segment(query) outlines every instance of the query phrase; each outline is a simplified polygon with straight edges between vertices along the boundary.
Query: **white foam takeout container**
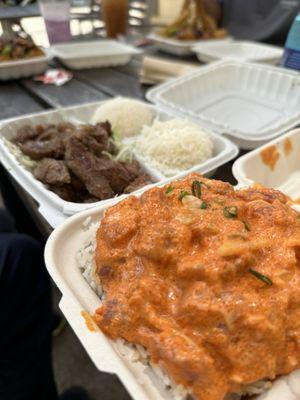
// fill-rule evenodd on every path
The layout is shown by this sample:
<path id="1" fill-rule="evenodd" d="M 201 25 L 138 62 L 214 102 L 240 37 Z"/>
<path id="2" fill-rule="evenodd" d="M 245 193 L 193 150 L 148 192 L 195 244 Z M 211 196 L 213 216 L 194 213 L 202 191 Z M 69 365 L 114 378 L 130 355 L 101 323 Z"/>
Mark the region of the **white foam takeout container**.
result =
<path id="1" fill-rule="evenodd" d="M 167 53 L 172 54 L 178 56 L 189 56 L 193 55 L 193 47 L 200 43 L 205 43 L 214 42 L 222 44 L 230 41 L 234 39 L 228 37 L 221 39 L 196 40 L 190 41 L 185 41 L 171 38 L 163 37 L 156 33 L 152 33 L 147 36 L 154 44 L 156 48 Z"/>
<path id="2" fill-rule="evenodd" d="M 115 40 L 95 40 L 91 41 L 87 41 L 79 43 L 70 43 L 58 44 L 51 47 L 51 52 L 53 56 L 58 58 L 63 64 L 69 68 L 77 70 L 81 69 L 123 65 L 129 62 L 133 56 L 141 53 L 141 51 L 131 46 Z"/>
<path id="3" fill-rule="evenodd" d="M 257 149 L 252 151 L 236 160 L 233 166 L 233 174 L 240 184 L 247 186 L 257 182 L 267 187 L 271 187 L 279 190 L 291 197 L 295 201 L 300 200 L 300 129 L 295 129 Z M 278 159 L 273 168 L 268 164 L 264 163 L 262 156 L 262 151 L 270 152 L 275 150 L 278 155 Z"/>
<path id="4" fill-rule="evenodd" d="M 253 149 L 280 135 L 299 124 L 300 120 L 300 73 L 267 65 L 247 63 L 235 61 L 219 61 L 199 68 L 195 71 L 160 85 L 148 91 L 147 96 L 148 100 L 158 105 L 160 109 L 193 119 L 215 132 L 229 137 L 242 148 Z"/>
<path id="5" fill-rule="evenodd" d="M 213 42 L 199 43 L 193 47 L 193 53 L 194 51 L 201 62 L 210 62 L 227 59 L 254 62 L 258 62 L 270 64 L 277 64 L 283 56 L 283 48 L 267 44 L 248 41 L 230 41 L 221 43 L 211 41 Z"/>
<path id="6" fill-rule="evenodd" d="M 127 352 L 125 347 L 121 347 L 106 337 L 96 326 L 95 331 L 91 331 L 81 313 L 85 311 L 92 315 L 101 303 L 100 299 L 87 283 L 77 265 L 76 259 L 78 250 L 83 247 L 83 244 L 89 241 L 90 234 L 86 228 L 87 224 L 99 223 L 109 205 L 104 205 L 91 210 L 87 210 L 71 217 L 52 233 L 46 245 L 45 258 L 47 268 L 54 281 L 62 293 L 62 297 L 59 306 L 71 326 L 97 368 L 101 371 L 116 374 L 127 389 L 133 399 L 138 400 L 175 400 L 150 368 L 138 361 Z M 289 376 L 277 379 L 268 393 L 258 396 L 258 400 L 297 400 L 300 396 L 299 377 L 299 370 Z M 298 393 L 297 398 L 294 393 Z"/>
<path id="7" fill-rule="evenodd" d="M 28 58 L 18 60 L 10 61 L 0 61 L 0 81 L 4 81 L 14 79 L 24 78 L 40 74 L 46 70 L 48 63 L 50 59 L 50 55 L 46 53 L 44 49 L 45 54 L 44 56 Z"/>
<path id="8" fill-rule="evenodd" d="M 39 210 L 50 224 L 55 227 L 64 220 L 66 216 L 72 215 L 83 210 L 108 203 L 115 199 L 110 199 L 88 204 L 69 202 L 62 199 L 34 177 L 31 172 L 25 169 L 7 147 L 2 138 L 9 139 L 15 134 L 17 129 L 25 125 L 33 125 L 55 123 L 66 121 L 76 123 L 89 123 L 96 109 L 105 102 L 102 101 L 80 106 L 75 106 L 63 109 L 43 112 L 13 119 L 7 120 L 0 123 L 0 160 L 4 166 L 15 179 L 39 204 Z M 194 171 L 209 175 L 217 168 L 232 159 L 237 155 L 238 151 L 237 147 L 227 139 L 217 135 L 210 133 L 214 144 L 214 152 L 213 157 L 202 163 L 178 175 L 181 176 L 189 172 Z M 137 154 L 137 159 L 143 167 L 149 174 L 155 182 L 162 181 L 166 179 L 160 172 L 152 168 L 144 162 Z M 169 114 L 161 111 L 152 105 L 147 105 L 153 112 L 156 118 L 163 120 L 167 120 L 173 117 Z M 127 195 L 122 195 L 118 197 L 123 199 Z"/>

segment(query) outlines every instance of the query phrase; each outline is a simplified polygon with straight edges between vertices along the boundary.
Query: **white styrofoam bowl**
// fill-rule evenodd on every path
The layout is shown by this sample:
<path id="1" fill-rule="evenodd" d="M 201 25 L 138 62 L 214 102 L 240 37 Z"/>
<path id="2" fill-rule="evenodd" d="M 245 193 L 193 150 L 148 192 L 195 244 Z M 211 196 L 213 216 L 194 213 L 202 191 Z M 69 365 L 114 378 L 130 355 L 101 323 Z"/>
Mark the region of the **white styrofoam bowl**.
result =
<path id="1" fill-rule="evenodd" d="M 9 139 L 13 136 L 18 128 L 25 125 L 33 125 L 55 123 L 66 121 L 77 123 L 90 123 L 92 117 L 96 109 L 105 102 L 101 101 L 84 105 L 69 107 L 64 109 L 48 111 L 8 120 L 0 123 L 0 160 L 4 166 L 8 171 L 19 183 L 39 204 L 40 208 L 47 210 L 43 214 L 50 224 L 53 224 L 53 217 L 51 213 L 47 214 L 51 208 L 59 212 L 64 215 L 72 215 L 83 210 L 104 204 L 111 203 L 112 199 L 105 200 L 90 204 L 69 202 L 62 199 L 34 177 L 31 172 L 25 169 L 18 161 L 5 144 L 2 138 Z M 213 142 L 214 151 L 213 157 L 189 170 L 177 175 L 182 176 L 192 171 L 200 172 L 204 174 L 210 174 L 217 168 L 237 156 L 238 152 L 237 147 L 226 138 L 216 135 L 210 132 Z M 158 171 L 152 168 L 141 160 L 137 154 L 138 160 L 156 183 L 167 179 Z M 166 120 L 174 118 L 167 113 L 161 111 L 152 105 L 148 105 L 149 109 L 153 110 L 154 115 L 161 120 Z M 55 214 L 55 221 L 61 221 Z M 127 195 L 122 195 L 118 197 L 123 199 Z"/>
<path id="2" fill-rule="evenodd" d="M 158 49 L 167 53 L 172 54 L 178 56 L 191 56 L 193 53 L 193 49 L 197 44 L 202 43 L 216 42 L 221 44 L 232 40 L 232 38 L 228 37 L 221 39 L 196 40 L 190 41 L 186 41 L 170 38 L 163 37 L 156 33 L 152 33 L 147 36 L 154 44 Z"/>
<path id="3" fill-rule="evenodd" d="M 77 265 L 77 254 L 89 238 L 89 233 L 87 229 L 87 218 L 90 224 L 99 223 L 109 205 L 105 205 L 85 211 L 71 217 L 57 229 L 51 235 L 47 242 L 45 250 L 45 259 L 47 270 L 63 295 L 59 305 L 63 313 L 98 370 L 116 374 L 120 379 L 134 400 L 175 400 L 153 372 L 151 368 L 132 358 L 113 341 L 106 336 L 94 325 L 92 331 L 87 325 L 82 311 L 93 315 L 96 309 L 102 304 L 98 296 L 87 283 Z M 270 390 L 256 398 L 256 400 L 299 400 L 300 390 L 298 383 L 300 371 L 298 370 L 285 377 L 281 377 L 277 379 Z"/>
<path id="4" fill-rule="evenodd" d="M 267 65 L 232 61 L 220 61 L 201 67 L 194 71 L 183 76 L 162 84 L 148 91 L 147 99 L 156 104 L 163 110 L 195 120 L 217 133 L 227 135 L 242 148 L 251 149 L 261 145 L 292 128 L 300 123 L 300 74 L 294 71 L 288 70 Z"/>
<path id="5" fill-rule="evenodd" d="M 252 184 L 257 183 L 280 190 L 289 196 L 294 200 L 300 200 L 300 129 L 295 129 L 256 149 L 248 153 L 236 160 L 233 166 L 233 174 L 240 184 L 247 186 Z M 273 169 L 270 164 L 263 161 L 262 154 L 267 151 L 268 153 L 275 152 L 278 158 Z"/>
<path id="6" fill-rule="evenodd" d="M 232 41 L 230 42 L 219 43 L 221 42 L 198 43 L 193 49 L 200 61 L 205 63 L 210 62 L 227 59 L 252 62 L 258 62 L 270 64 L 275 64 L 279 62 L 283 54 L 283 48 L 267 44 L 248 41 Z"/>
<path id="7" fill-rule="evenodd" d="M 18 60 L 10 61 L 0 62 L 0 81 L 8 81 L 6 80 L 25 78 L 43 73 L 47 68 L 48 63 L 50 56 L 46 54 L 44 56 Z"/>
<path id="8" fill-rule="evenodd" d="M 52 55 L 58 58 L 63 64 L 69 68 L 77 70 L 81 69 L 112 66 L 123 65 L 129 62 L 133 56 L 141 53 L 141 51 L 131 46 L 115 40 L 94 40 L 90 41 L 59 44 L 51 46 L 51 51 Z"/>

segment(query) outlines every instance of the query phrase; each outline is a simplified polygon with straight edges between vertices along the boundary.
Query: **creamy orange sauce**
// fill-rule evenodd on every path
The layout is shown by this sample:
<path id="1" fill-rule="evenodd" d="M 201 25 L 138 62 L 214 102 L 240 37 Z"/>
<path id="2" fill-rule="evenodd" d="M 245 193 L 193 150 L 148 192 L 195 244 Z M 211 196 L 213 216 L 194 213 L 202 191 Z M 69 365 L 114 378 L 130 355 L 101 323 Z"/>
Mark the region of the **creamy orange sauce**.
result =
<path id="1" fill-rule="evenodd" d="M 264 378 L 274 379 L 278 375 L 286 374 L 300 367 L 300 215 L 286 204 L 287 198 L 280 192 L 262 187 L 235 191 L 231 185 L 218 181 L 208 180 L 197 174 L 191 174 L 185 179 L 164 187 L 151 189 L 138 198 L 132 196 L 109 209 L 106 213 L 98 230 L 96 254 L 97 273 L 102 281 L 106 296 L 103 305 L 95 312 L 94 319 L 103 332 L 113 339 L 120 337 L 129 342 L 142 345 L 148 350 L 153 363 L 158 363 L 175 382 L 186 387 L 196 400 L 223 400 L 228 393 L 241 392 L 245 386 Z M 191 187 L 194 181 L 202 182 L 201 190 L 191 195 Z M 190 194 L 180 199 L 183 190 Z"/>
<path id="2" fill-rule="evenodd" d="M 284 141 L 284 154 L 288 157 L 291 152 L 293 148 L 291 140 L 288 138 L 287 137 Z"/>
<path id="3" fill-rule="evenodd" d="M 85 322 L 86 325 L 88 330 L 92 332 L 96 332 L 97 330 L 97 326 L 93 320 L 89 313 L 83 310 L 81 312 L 81 316 L 84 318 Z"/>
<path id="4" fill-rule="evenodd" d="M 263 163 L 268 166 L 271 170 L 274 170 L 277 162 L 279 159 L 280 155 L 275 145 L 273 145 L 266 148 L 260 152 L 260 155 Z"/>

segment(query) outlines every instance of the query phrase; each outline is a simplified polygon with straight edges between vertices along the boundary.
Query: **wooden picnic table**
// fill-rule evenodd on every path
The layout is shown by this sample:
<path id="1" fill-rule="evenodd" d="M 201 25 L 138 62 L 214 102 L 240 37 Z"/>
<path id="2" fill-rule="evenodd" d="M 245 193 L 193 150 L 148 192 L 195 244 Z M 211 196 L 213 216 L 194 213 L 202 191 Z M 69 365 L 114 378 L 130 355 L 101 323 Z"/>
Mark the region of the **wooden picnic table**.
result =
<path id="1" fill-rule="evenodd" d="M 96 101 L 105 100 L 117 96 L 125 96 L 140 99 L 145 99 L 145 93 L 149 87 L 139 83 L 139 72 L 142 60 L 140 56 L 135 58 L 128 64 L 122 67 L 106 68 L 102 68 L 78 71 L 74 71 L 74 78 L 69 82 L 63 86 L 57 87 L 50 85 L 46 85 L 33 81 L 31 78 L 8 82 L 0 83 L 0 120 L 37 112 L 49 109 L 54 109 Z M 48 237 L 52 229 L 45 219 L 39 214 L 38 207 L 35 201 L 15 182 L 13 178 L 8 175 L 7 181 L 13 186 L 21 202 L 29 213 L 44 238 Z M 231 171 L 232 163 L 231 161 L 217 170 L 213 177 L 217 179 L 221 179 L 232 183 L 236 183 Z M 150 46 L 148 51 L 144 49 L 145 53 L 156 54 Z M 156 55 L 170 59 L 172 58 L 157 52 Z"/>

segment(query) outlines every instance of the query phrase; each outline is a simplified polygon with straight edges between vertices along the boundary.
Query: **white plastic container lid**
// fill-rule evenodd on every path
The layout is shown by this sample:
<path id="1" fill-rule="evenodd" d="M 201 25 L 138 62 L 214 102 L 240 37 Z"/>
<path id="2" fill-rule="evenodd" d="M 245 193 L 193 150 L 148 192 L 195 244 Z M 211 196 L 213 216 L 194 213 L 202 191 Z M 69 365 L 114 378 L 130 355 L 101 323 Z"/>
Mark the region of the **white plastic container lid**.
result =
<path id="1" fill-rule="evenodd" d="M 37 57 L 26 58 L 17 60 L 4 61 L 0 61 L 0 81 L 4 81 L 12 79 L 16 79 L 28 77 L 39 74 L 45 71 L 48 63 L 51 57 L 50 53 L 44 49 L 42 49 L 45 54 Z"/>
<path id="2" fill-rule="evenodd" d="M 209 62 L 227 59 L 252 62 L 259 62 L 271 64 L 277 63 L 281 58 L 283 54 L 283 49 L 280 47 L 262 43 L 247 41 L 239 41 L 225 42 L 221 43 L 211 41 L 213 42 L 199 43 L 193 47 L 193 50 L 196 54 L 199 60 L 203 62 Z"/>
<path id="3" fill-rule="evenodd" d="M 234 61 L 222 61 L 207 65 L 183 76 L 162 84 L 148 91 L 147 98 L 165 111 L 190 118 L 220 134 L 225 134 L 232 138 L 237 144 L 244 148 L 254 148 L 283 133 L 300 123 L 300 75 L 296 72 L 266 65 L 245 63 Z"/>
<path id="4" fill-rule="evenodd" d="M 88 41 L 76 43 L 68 43 L 58 44 L 51 47 L 51 51 L 52 55 L 60 59 L 64 64 L 70 68 L 77 69 L 113 66 L 125 64 L 130 61 L 133 56 L 141 53 L 141 51 L 131 46 L 115 40 L 91 40 L 93 41 Z"/>
<path id="5" fill-rule="evenodd" d="M 179 56 L 189 56 L 193 54 L 193 47 L 200 43 L 218 42 L 220 44 L 234 40 L 230 37 L 226 37 L 222 39 L 206 39 L 208 40 L 203 39 L 187 41 L 173 38 L 164 37 L 154 32 L 148 35 L 147 37 L 154 42 L 155 46 L 159 49 L 167 53 Z"/>

